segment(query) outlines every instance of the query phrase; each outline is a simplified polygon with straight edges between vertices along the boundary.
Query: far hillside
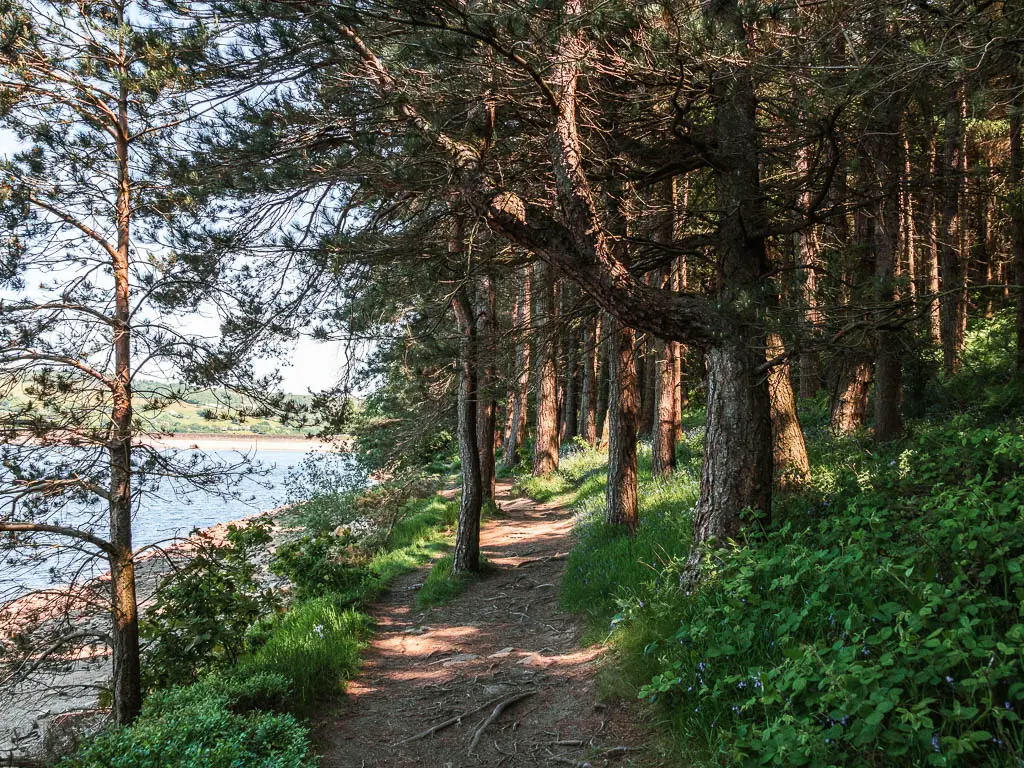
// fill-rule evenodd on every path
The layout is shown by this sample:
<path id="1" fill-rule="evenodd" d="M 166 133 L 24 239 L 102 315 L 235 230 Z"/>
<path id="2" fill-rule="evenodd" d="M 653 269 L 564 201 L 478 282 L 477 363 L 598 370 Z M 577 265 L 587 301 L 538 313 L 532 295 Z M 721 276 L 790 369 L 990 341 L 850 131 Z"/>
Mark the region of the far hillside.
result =
<path id="1" fill-rule="evenodd" d="M 294 405 L 297 417 L 286 419 L 273 415 L 252 415 L 257 409 L 251 399 L 222 388 L 193 390 L 179 384 L 141 380 L 136 383 L 133 397 L 136 414 L 144 420 L 146 431 L 180 434 L 211 434 L 220 433 L 286 436 L 308 436 L 320 430 L 320 424 L 309 412 L 313 399 L 310 395 L 286 394 L 285 399 Z M 0 400 L 0 412 L 13 412 L 23 407 L 32 400 L 23 385 L 9 396 Z M 42 404 L 37 403 L 35 407 L 46 410 Z"/>

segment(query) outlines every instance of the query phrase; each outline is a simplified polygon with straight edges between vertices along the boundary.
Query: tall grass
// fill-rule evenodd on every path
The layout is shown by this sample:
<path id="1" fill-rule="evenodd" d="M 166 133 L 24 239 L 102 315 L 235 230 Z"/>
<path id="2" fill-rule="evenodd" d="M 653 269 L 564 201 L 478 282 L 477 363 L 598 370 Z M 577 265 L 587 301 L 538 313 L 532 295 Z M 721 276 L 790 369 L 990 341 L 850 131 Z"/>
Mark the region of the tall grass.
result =
<path id="1" fill-rule="evenodd" d="M 340 606 L 337 600 L 331 597 L 319 597 L 302 602 L 290 609 L 270 634 L 265 644 L 242 663 L 243 668 L 253 672 L 267 672 L 283 676 L 292 682 L 292 693 L 300 703 L 306 704 L 341 689 L 346 681 L 358 672 L 360 652 L 369 634 L 370 621 L 367 616 L 353 609 Z"/>

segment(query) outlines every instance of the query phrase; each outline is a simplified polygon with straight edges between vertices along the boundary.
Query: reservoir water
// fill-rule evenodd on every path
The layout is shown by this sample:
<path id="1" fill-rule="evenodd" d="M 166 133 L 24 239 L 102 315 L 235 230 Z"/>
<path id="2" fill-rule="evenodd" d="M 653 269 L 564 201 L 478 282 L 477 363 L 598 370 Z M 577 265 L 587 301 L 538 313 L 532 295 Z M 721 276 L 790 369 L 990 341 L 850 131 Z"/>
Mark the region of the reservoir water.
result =
<path id="1" fill-rule="evenodd" d="M 136 548 L 178 537 L 186 537 L 194 529 L 201 529 L 273 509 L 288 501 L 286 482 L 308 455 L 300 450 L 256 450 L 247 454 L 263 467 L 260 476 L 242 477 L 232 484 L 233 499 L 196 490 L 186 495 L 162 488 L 155 494 L 148 495 L 140 501 L 133 522 L 133 540 Z M 0 560 L 0 603 L 23 592 L 67 583 L 68 566 L 75 563 L 75 555 L 54 550 L 41 550 L 28 563 L 5 552 L 6 562 Z M 205 454 L 212 459 L 229 463 L 239 460 L 240 453 L 224 450 L 205 450 Z M 334 467 L 350 468 L 353 474 L 358 471 L 354 456 L 333 454 Z M 94 575 L 106 571 L 105 562 L 99 561 L 88 570 Z M 65 517 L 61 522 L 66 524 L 76 522 Z M 101 527 L 95 531 L 101 536 L 105 534 Z"/>

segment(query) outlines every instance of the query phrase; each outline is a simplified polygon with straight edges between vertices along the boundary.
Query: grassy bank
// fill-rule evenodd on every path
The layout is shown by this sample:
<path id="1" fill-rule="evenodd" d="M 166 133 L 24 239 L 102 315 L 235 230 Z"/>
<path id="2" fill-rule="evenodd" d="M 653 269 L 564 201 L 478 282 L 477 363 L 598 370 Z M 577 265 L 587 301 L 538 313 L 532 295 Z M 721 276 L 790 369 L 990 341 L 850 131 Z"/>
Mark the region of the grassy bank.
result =
<path id="1" fill-rule="evenodd" d="M 151 691 L 134 726 L 103 731 L 61 764 L 66 768 L 154 768 L 170 766 L 304 768 L 317 764 L 302 717 L 316 704 L 340 692 L 358 671 L 361 652 L 373 628 L 364 610 L 396 577 L 429 561 L 449 546 L 458 506 L 433 493 L 416 498 L 422 487 L 410 498 L 378 487 L 355 497 L 320 499 L 295 510 L 288 524 L 305 529 L 295 540 L 279 547 L 271 569 L 290 580 L 292 597 L 284 610 L 274 610 L 273 595 L 260 590 L 247 563 L 251 547 L 266 541 L 259 531 L 238 532 L 185 587 L 180 604 L 166 597 L 156 627 L 149 627 L 155 654 L 150 665 L 162 671 L 164 684 Z M 239 611 L 238 595 L 251 595 L 252 620 L 242 637 L 209 638 L 219 625 L 217 613 L 225 609 L 216 596 L 231 594 L 230 611 Z M 374 515 L 388 523 L 386 531 L 362 537 L 349 536 L 339 525 L 351 520 L 353 507 L 361 516 Z M 202 653 L 173 653 L 192 636 L 204 638 Z M 212 606 L 209 617 L 202 615 L 203 606 Z M 262 595 L 268 602 L 252 602 Z"/>
<path id="2" fill-rule="evenodd" d="M 813 485 L 800 493 L 777 497 L 770 526 L 752 526 L 745 539 L 710 557 L 702 586 L 691 593 L 680 590 L 680 567 L 688 554 L 691 511 L 698 490 L 699 430 L 691 430 L 679 453 L 680 469 L 669 481 L 652 481 L 648 454 L 640 454 L 640 528 L 632 541 L 603 525 L 604 456 L 584 449 L 566 456 L 557 475 L 520 481 L 522 491 L 539 499 L 562 495 L 579 511 L 577 537 L 560 595 L 564 606 L 588 615 L 595 636 L 610 637 L 620 664 L 607 678 L 610 692 L 647 700 L 682 765 L 1019 765 L 1024 753 L 1024 731 L 1018 714 L 1024 704 L 1024 521 L 1024 440 L 1021 420 L 1004 415 L 1020 395 L 1006 383 L 1006 366 L 987 328 L 976 329 L 966 372 L 933 394 L 937 407 L 927 420 L 913 422 L 904 441 L 882 448 L 865 438 L 831 438 L 822 402 L 802 404 L 814 475 Z M 967 415 L 951 415 L 961 392 L 985 390 L 980 406 Z"/>

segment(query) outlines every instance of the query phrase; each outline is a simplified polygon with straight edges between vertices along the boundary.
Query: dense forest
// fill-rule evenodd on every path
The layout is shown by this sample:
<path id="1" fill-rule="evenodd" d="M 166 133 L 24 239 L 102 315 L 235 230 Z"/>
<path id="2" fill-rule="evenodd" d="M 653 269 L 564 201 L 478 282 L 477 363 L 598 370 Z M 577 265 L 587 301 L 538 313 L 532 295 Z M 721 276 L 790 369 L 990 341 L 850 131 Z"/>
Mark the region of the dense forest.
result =
<path id="1" fill-rule="evenodd" d="M 299 711 L 281 699 L 314 700 L 286 638 L 329 625 L 338 645 L 324 675 L 354 675 L 368 606 L 401 567 L 425 563 L 447 524 L 455 533 L 439 579 L 461 589 L 494 566 L 481 556 L 481 521 L 499 512 L 497 483 L 511 479 L 516 495 L 573 506 L 577 524 L 558 599 L 614 650 L 614 696 L 644 702 L 664 765 L 1018 765 L 1024 757 L 1024 474 L 1024 5 L 984 0 L 761 1 L 255 0 L 7 0 L 0 5 L 0 122 L 8 150 L 0 167 L 0 398 L 8 398 L 0 414 L 0 525 L 6 553 L 64 544 L 93 550 L 109 566 L 103 634 L 65 622 L 23 648 L 31 672 L 44 655 L 101 639 L 112 648 L 111 726 L 66 765 L 313 765 Z M 161 481 L 228 493 L 245 466 L 161 453 L 139 439 L 165 429 L 180 391 L 221 392 L 219 417 L 357 437 L 358 458 L 378 482 L 368 491 L 339 486 L 327 468 L 307 467 L 302 537 L 278 548 L 274 568 L 293 583 L 288 609 L 255 582 L 247 558 L 270 537 L 256 525 L 157 596 L 158 618 L 140 617 L 131 523 Z M 280 378 L 255 373 L 300 336 L 343 344 L 351 360 L 335 388 L 304 399 L 280 394 Z M 369 524 L 371 545 L 334 533 L 356 518 Z M 458 484 L 455 511 L 432 495 L 448 478 Z M 90 525 L 66 522 L 70 502 L 95 511 Z M 221 590 L 237 597 L 214 605 L 195 596 Z M 199 312 L 216 319 L 216 334 L 189 321 Z M 199 636 L 184 654 L 170 637 Z M 230 614 L 232 632 L 210 637 Z M 185 748 L 215 735 L 210 750 Z"/>

